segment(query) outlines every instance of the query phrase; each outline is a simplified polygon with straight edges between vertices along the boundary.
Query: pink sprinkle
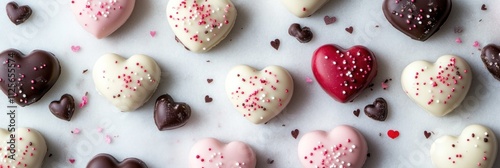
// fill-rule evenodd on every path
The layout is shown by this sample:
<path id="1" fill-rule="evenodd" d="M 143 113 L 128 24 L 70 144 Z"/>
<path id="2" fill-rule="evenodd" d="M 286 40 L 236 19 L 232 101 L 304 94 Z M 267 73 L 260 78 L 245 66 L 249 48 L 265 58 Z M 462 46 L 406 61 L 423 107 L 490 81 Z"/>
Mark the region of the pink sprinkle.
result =
<path id="1" fill-rule="evenodd" d="M 155 37 L 156 35 L 156 31 L 150 31 L 150 33 L 151 37 Z"/>
<path id="2" fill-rule="evenodd" d="M 387 83 L 383 82 L 382 83 L 382 87 L 383 89 L 387 89 L 389 86 Z"/>
<path id="3" fill-rule="evenodd" d="M 70 157 L 69 161 L 72 165 L 75 161 L 75 159 L 71 158 Z"/>
<path id="4" fill-rule="evenodd" d="M 103 128 L 99 127 L 98 126 L 97 130 L 100 134 L 103 130 Z"/>
<path id="5" fill-rule="evenodd" d="M 111 137 L 108 135 L 106 135 L 105 140 L 107 144 L 110 144 L 111 142 Z"/>
<path id="6" fill-rule="evenodd" d="M 462 44 L 462 41 L 460 37 L 457 37 L 455 41 L 455 42 L 460 44 L 461 42 Z"/>
<path id="7" fill-rule="evenodd" d="M 88 95 L 87 97 L 88 93 L 87 91 L 84 96 L 82 98 L 82 102 L 80 102 L 79 107 L 79 108 L 83 108 L 88 102 Z"/>
<path id="8" fill-rule="evenodd" d="M 79 52 L 81 48 L 80 46 L 71 46 L 71 50 L 74 52 Z"/>
<path id="9" fill-rule="evenodd" d="M 473 46 L 474 47 L 479 48 L 480 46 L 480 45 L 478 41 L 474 41 Z"/>
<path id="10" fill-rule="evenodd" d="M 79 134 L 80 132 L 81 131 L 77 128 L 76 128 L 71 132 L 74 134 Z"/>
<path id="11" fill-rule="evenodd" d="M 311 78 L 307 77 L 306 78 L 306 82 L 308 83 L 312 83 L 313 82 Z"/>

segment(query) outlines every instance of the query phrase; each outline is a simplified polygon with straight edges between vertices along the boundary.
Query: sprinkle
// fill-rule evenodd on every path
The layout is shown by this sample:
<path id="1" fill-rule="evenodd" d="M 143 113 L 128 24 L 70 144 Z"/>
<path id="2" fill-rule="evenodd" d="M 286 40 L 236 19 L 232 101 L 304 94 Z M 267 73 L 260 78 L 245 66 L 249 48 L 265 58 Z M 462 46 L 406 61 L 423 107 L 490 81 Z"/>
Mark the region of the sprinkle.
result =
<path id="1" fill-rule="evenodd" d="M 106 135 L 105 140 L 107 144 L 110 144 L 111 142 L 111 137 L 108 135 Z"/>
<path id="2" fill-rule="evenodd" d="M 312 83 L 313 82 L 311 78 L 310 77 L 306 77 L 306 83 Z"/>
<path id="3" fill-rule="evenodd" d="M 73 45 L 72 47 L 71 45 L 71 50 L 74 52 L 79 52 L 81 48 L 82 47 L 78 46 Z"/>
<path id="4" fill-rule="evenodd" d="M 385 91 L 389 86 L 386 82 L 382 82 L 382 87 Z"/>
<path id="5" fill-rule="evenodd" d="M 152 36 L 154 38 L 155 37 L 157 32 L 155 31 L 150 31 L 151 38 Z"/>
<path id="6" fill-rule="evenodd" d="M 71 158 L 70 157 L 69 161 L 72 165 L 73 164 L 75 163 L 75 159 Z"/>
<path id="7" fill-rule="evenodd" d="M 82 98 L 82 102 L 80 102 L 79 107 L 79 108 L 83 108 L 87 103 L 88 105 L 88 92 L 86 92 L 84 96 Z"/>
<path id="8" fill-rule="evenodd" d="M 455 42 L 460 44 L 461 42 L 462 44 L 462 41 L 460 37 L 457 37 L 455 40 Z"/>
<path id="9" fill-rule="evenodd" d="M 76 128 L 72 131 L 70 131 L 74 134 L 79 134 L 80 133 L 80 129 Z"/>
<path id="10" fill-rule="evenodd" d="M 99 127 L 98 126 L 97 130 L 100 134 L 103 130 L 103 128 Z"/>
<path id="11" fill-rule="evenodd" d="M 480 45 L 478 41 L 474 41 L 473 46 L 474 47 L 479 48 L 480 46 Z"/>

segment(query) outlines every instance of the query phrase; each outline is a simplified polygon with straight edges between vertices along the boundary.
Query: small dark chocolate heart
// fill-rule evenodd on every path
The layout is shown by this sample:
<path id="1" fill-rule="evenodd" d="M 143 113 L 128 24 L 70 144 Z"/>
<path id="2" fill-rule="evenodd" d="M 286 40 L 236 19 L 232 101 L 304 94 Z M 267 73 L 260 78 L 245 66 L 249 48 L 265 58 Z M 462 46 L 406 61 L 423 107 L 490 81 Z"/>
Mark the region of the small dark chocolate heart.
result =
<path id="1" fill-rule="evenodd" d="M 278 50 L 280 46 L 280 40 L 278 39 L 276 39 L 270 42 L 271 46 L 275 49 Z"/>
<path id="2" fill-rule="evenodd" d="M 102 153 L 97 155 L 91 160 L 90 160 L 86 167 L 87 168 L 147 168 L 147 166 L 142 160 L 135 158 L 127 158 L 121 162 L 117 161 L 114 157 L 108 154 L 107 154 Z"/>
<path id="3" fill-rule="evenodd" d="M 382 98 L 377 98 L 373 103 L 373 104 L 366 105 L 364 110 L 366 115 L 371 118 L 375 120 L 381 121 L 385 121 L 387 117 L 388 113 L 388 109 L 386 101 Z"/>
<path id="4" fill-rule="evenodd" d="M 348 27 L 344 29 L 349 33 L 352 34 L 354 30 L 352 26 Z"/>
<path id="5" fill-rule="evenodd" d="M 32 13 L 32 9 L 28 6 L 17 6 L 19 5 L 15 2 L 9 2 L 6 7 L 7 14 L 9 18 L 14 24 L 18 25 L 22 23 L 28 19 L 31 15 Z"/>
<path id="6" fill-rule="evenodd" d="M 498 46 L 494 44 L 489 44 L 482 49 L 481 57 L 482 61 L 488 70 L 494 77 L 495 79 L 500 80 L 500 46 Z"/>
<path id="7" fill-rule="evenodd" d="M 335 17 L 325 16 L 324 19 L 325 24 L 328 25 L 335 23 L 337 20 L 337 18 Z"/>
<path id="8" fill-rule="evenodd" d="M 39 100 L 49 91 L 59 78 L 61 70 L 59 62 L 53 54 L 42 50 L 36 50 L 29 54 L 28 56 L 24 57 L 24 54 L 17 50 L 13 49 L 10 49 L 0 53 L 0 77 L 0 86 L 3 92 L 9 97 L 11 105 L 14 101 L 21 106 L 26 106 L 36 102 Z"/>
<path id="9" fill-rule="evenodd" d="M 49 108 L 53 115 L 61 119 L 68 121 L 70 121 L 74 113 L 75 109 L 75 105 L 74 98 L 69 94 L 64 94 L 60 99 L 59 101 L 53 101 L 49 104 Z"/>
<path id="10" fill-rule="evenodd" d="M 155 105 L 154 114 L 154 119 L 157 127 L 160 131 L 173 129 L 181 127 L 186 124 L 191 115 L 191 111 L 190 106 L 185 103 L 181 102 L 175 102 L 171 96 L 167 94 L 164 94 L 157 98 Z"/>
<path id="11" fill-rule="evenodd" d="M 294 139 L 298 139 L 297 138 L 299 134 L 299 130 L 297 129 L 293 130 L 292 129 L 291 134 Z"/>
<path id="12" fill-rule="evenodd" d="M 311 31 L 309 27 L 301 27 L 300 24 L 294 23 L 289 28 L 288 32 L 290 36 L 296 37 L 297 40 L 302 43 L 306 43 L 311 41 L 313 37 L 313 33 Z"/>
<path id="13" fill-rule="evenodd" d="M 405 34 L 413 39 L 421 41 L 425 41 L 435 33 L 437 32 L 447 19 L 451 11 L 452 7 L 452 0 L 430 0 L 432 1 L 424 0 L 385 0 L 383 6 L 383 11 L 386 18 L 394 27 Z"/>

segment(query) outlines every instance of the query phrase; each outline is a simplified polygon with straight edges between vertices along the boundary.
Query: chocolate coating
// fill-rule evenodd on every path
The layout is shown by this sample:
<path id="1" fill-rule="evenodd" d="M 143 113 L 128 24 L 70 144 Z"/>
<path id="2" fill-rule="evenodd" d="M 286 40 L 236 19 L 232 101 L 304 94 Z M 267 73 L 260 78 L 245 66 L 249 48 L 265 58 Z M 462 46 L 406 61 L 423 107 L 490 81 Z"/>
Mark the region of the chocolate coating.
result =
<path id="1" fill-rule="evenodd" d="M 452 0 L 385 0 L 383 6 L 383 11 L 385 16 L 390 23 L 397 29 L 413 39 L 421 41 L 425 41 L 435 33 L 437 32 L 447 19 L 451 11 L 452 7 Z"/>
<path id="2" fill-rule="evenodd" d="M 494 77 L 495 79 L 500 80 L 500 46 L 498 46 L 494 44 L 489 44 L 482 49 L 481 58 L 482 61 L 488 70 Z"/>
<path id="3" fill-rule="evenodd" d="M 75 109 L 75 104 L 74 99 L 71 95 L 67 94 L 64 94 L 60 99 L 59 101 L 53 101 L 49 104 L 49 108 L 53 115 L 61 119 L 68 121 L 70 121 L 74 113 Z"/>
<path id="4" fill-rule="evenodd" d="M 52 87 L 60 76 L 61 70 L 59 62 L 53 54 L 49 52 L 41 50 L 36 50 L 29 54 L 28 56 L 24 57 L 24 54 L 17 50 L 13 49 L 10 49 L 0 53 L 0 62 L 3 62 L 0 66 L 0 85 L 3 92 L 15 102 L 21 106 L 26 106 L 36 102 L 42 98 Z"/>
<path id="5" fill-rule="evenodd" d="M 297 40 L 302 43 L 306 43 L 311 41 L 313 37 L 313 33 L 311 31 L 309 27 L 301 27 L 300 24 L 295 23 L 291 25 L 288 30 L 289 35 L 296 37 Z"/>
<path id="6" fill-rule="evenodd" d="M 9 2 L 6 6 L 6 8 L 7 14 L 9 18 L 14 24 L 18 25 L 22 23 L 28 19 L 31 15 L 32 13 L 32 9 L 28 6 L 20 6 L 20 8 L 16 2 Z"/>
<path id="7" fill-rule="evenodd" d="M 155 105 L 154 112 L 154 117 L 155 123 L 160 131 L 173 129 L 181 127 L 186 124 L 191 115 L 191 111 L 190 106 L 185 103 L 181 103 L 175 102 L 171 96 L 167 94 L 164 94 L 157 98 Z"/>
<path id="8" fill-rule="evenodd" d="M 123 162 L 118 162 L 114 157 L 108 154 L 102 153 L 97 155 L 88 163 L 86 168 L 147 168 L 147 166 L 142 160 L 135 158 L 128 158 L 122 161 Z"/>
<path id="9" fill-rule="evenodd" d="M 377 98 L 373 103 L 366 106 L 365 107 L 364 111 L 367 116 L 375 120 L 381 121 L 385 121 L 388 115 L 388 111 L 387 102 L 382 98 Z"/>

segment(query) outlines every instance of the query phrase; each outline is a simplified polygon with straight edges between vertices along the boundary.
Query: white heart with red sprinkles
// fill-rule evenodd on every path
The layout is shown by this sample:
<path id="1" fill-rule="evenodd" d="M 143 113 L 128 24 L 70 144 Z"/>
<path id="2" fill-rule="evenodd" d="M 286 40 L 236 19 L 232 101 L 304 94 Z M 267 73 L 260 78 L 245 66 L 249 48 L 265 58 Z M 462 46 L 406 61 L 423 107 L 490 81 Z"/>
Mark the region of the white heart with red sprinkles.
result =
<path id="1" fill-rule="evenodd" d="M 189 156 L 189 167 L 192 168 L 218 168 L 222 167 L 233 168 L 256 168 L 256 156 L 251 147 L 244 143 L 239 141 L 235 141 L 225 144 L 216 139 L 212 138 L 209 138 L 198 141 L 191 149 Z"/>
<path id="2" fill-rule="evenodd" d="M 443 55 L 435 63 L 431 63 L 424 61 L 417 61 L 408 65 L 403 71 L 401 79 L 403 88 L 407 95 L 415 102 L 434 116 L 443 116 L 449 113 L 459 106 L 464 99 L 470 87 L 472 79 L 472 74 L 471 69 L 467 62 L 460 57 L 451 55 Z"/>
<path id="3" fill-rule="evenodd" d="M 93 78 L 95 86 L 98 92 L 108 100 L 121 111 L 133 111 L 143 105 L 147 101 L 148 101 L 153 94 L 160 83 L 161 75 L 161 71 L 155 60 L 150 57 L 143 55 L 135 55 L 127 59 L 115 54 L 107 54 L 100 57 L 95 64 L 93 70 Z"/>
<path id="4" fill-rule="evenodd" d="M 10 132 L 5 129 L 0 129 L 0 168 L 40 168 L 44 159 L 47 149 L 46 143 L 44 137 L 37 131 L 31 128 L 16 128 L 14 132 Z"/>
<path id="5" fill-rule="evenodd" d="M 435 168 L 471 168 L 475 167 L 482 168 L 492 168 L 496 159 L 497 151 L 497 142 L 495 134 L 487 127 L 480 125 L 470 125 L 463 130 L 459 137 L 449 136 L 444 136 L 437 139 L 432 145 L 430 150 L 431 160 Z"/>
<path id="6" fill-rule="evenodd" d="M 293 14 L 300 18 L 307 17 L 313 14 L 325 4 L 330 0 L 281 0 L 282 2 L 289 11 Z"/>
<path id="7" fill-rule="evenodd" d="M 206 52 L 216 45 L 226 37 L 234 26 L 237 15 L 237 11 L 231 0 L 169 0 L 166 11 L 169 24 L 177 38 L 188 50 L 195 52 Z"/>
<path id="8" fill-rule="evenodd" d="M 260 71 L 257 70 L 249 66 L 243 65 L 239 65 L 231 69 L 226 79 L 226 93 L 233 105 L 243 116 L 253 123 L 258 124 L 265 123 L 280 113 L 288 104 L 293 94 L 294 89 L 293 80 L 291 76 L 286 69 L 278 66 L 269 66 Z"/>

